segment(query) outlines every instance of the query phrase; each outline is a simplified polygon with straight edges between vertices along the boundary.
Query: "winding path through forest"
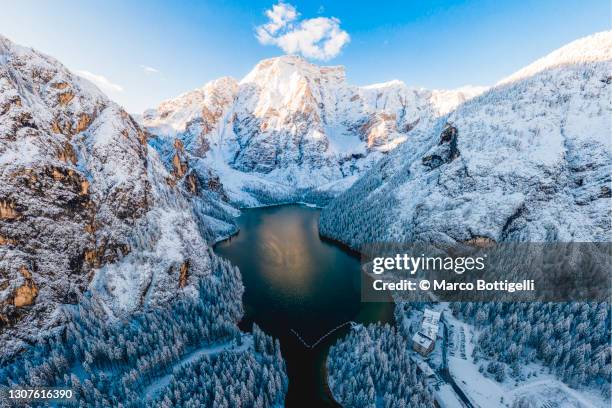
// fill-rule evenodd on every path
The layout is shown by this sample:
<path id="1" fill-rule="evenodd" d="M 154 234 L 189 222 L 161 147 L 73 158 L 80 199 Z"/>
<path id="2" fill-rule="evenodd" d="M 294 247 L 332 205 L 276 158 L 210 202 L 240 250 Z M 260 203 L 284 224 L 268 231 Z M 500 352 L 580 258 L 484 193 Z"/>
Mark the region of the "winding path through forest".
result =
<path id="1" fill-rule="evenodd" d="M 246 350 L 253 345 L 253 338 L 249 335 L 245 335 L 243 338 L 242 344 L 238 346 L 234 340 L 223 343 L 212 345 L 208 345 L 194 350 L 186 355 L 177 362 L 169 369 L 169 373 L 156 379 L 143 390 L 144 398 L 148 400 L 154 398 L 157 393 L 168 385 L 175 369 L 197 361 L 203 357 L 215 355 L 225 351 L 236 352 L 241 352 Z"/>

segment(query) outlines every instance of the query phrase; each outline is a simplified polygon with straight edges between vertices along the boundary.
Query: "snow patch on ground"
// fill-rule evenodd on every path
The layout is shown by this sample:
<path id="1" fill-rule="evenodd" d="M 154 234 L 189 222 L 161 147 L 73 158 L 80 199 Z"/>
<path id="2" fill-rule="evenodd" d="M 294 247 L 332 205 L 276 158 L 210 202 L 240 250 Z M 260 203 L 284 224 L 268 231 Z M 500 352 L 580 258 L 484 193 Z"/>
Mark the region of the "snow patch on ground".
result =
<path id="1" fill-rule="evenodd" d="M 515 386 L 515 379 L 509 377 L 501 383 L 479 372 L 479 364 L 473 363 L 472 352 L 479 332 L 473 326 L 457 319 L 447 310 L 444 314 L 444 319 L 447 325 L 454 326 L 455 348 L 454 355 L 448 355 L 448 362 L 449 370 L 458 385 L 475 406 L 485 408 L 506 408 L 524 396 L 538 408 L 559 407 L 592 408 L 606 408 L 610 406 L 610 402 L 603 399 L 599 393 L 586 389 L 576 390 L 572 389 L 551 375 L 539 364 L 533 363 L 521 366 L 522 372 L 538 372 L 537 376 L 531 377 Z M 465 333 L 465 341 L 461 342 L 461 332 Z M 480 361 L 486 368 L 486 361 Z M 465 344 L 464 353 L 461 345 Z"/>

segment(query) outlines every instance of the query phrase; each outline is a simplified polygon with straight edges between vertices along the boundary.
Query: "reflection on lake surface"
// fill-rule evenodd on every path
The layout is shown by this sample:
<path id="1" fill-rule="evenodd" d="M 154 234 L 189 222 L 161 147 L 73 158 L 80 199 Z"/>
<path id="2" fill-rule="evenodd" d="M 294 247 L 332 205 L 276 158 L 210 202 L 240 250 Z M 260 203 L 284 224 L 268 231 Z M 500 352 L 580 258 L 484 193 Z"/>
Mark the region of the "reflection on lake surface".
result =
<path id="1" fill-rule="evenodd" d="M 245 314 L 241 327 L 249 330 L 254 321 L 266 332 L 280 340 L 282 352 L 287 364 L 289 379 L 289 392 L 287 398 L 287 407 L 314 407 L 337 406 L 329 397 L 325 384 L 325 361 L 329 347 L 340 337 L 347 333 L 348 328 L 337 331 L 314 349 L 307 349 L 290 330 L 296 330 L 307 343 L 312 344 L 331 329 L 347 321 L 355 321 L 365 323 L 376 321 L 390 321 L 392 317 L 392 304 L 360 303 L 360 263 L 358 258 L 336 245 L 320 240 L 318 232 L 319 210 L 299 205 L 287 205 L 245 210 L 238 220 L 239 234 L 214 246 L 216 253 L 229 259 L 240 268 L 245 286 L 244 302 Z"/>

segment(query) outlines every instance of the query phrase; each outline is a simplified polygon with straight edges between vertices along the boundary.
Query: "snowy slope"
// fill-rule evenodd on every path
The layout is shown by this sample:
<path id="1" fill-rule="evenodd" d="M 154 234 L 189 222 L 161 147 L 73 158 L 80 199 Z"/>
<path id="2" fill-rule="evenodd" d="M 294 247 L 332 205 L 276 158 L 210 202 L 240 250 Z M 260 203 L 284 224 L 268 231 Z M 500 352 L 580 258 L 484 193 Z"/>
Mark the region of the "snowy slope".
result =
<path id="1" fill-rule="evenodd" d="M 511 240 L 552 241 L 610 241 L 610 198 L 612 98 L 612 32 L 604 32 L 572 43 L 513 75 L 483 94 L 466 102 L 428 128 L 411 134 L 411 140 L 376 164 L 367 174 L 324 210 L 321 217 L 321 232 L 355 247 L 371 241 L 410 241 L 414 240 L 461 241 L 482 237 L 498 241 Z"/>
<path id="2" fill-rule="evenodd" d="M 146 132 L 120 107 L 106 98 L 94 85 L 70 72 L 56 60 L 34 50 L 21 47 L 0 36 L 0 336 L 4 348 L 1 354 L 13 352 L 56 324 L 57 310 L 62 304 L 74 304 L 82 292 L 89 288 L 104 297 L 110 312 L 129 311 L 146 304 L 164 303 L 180 290 L 192 291 L 198 276 L 206 276 L 210 268 L 210 257 L 206 240 L 234 228 L 225 222 L 230 216 L 224 204 L 218 204 L 215 196 L 189 177 L 188 162 L 179 160 L 176 164 L 180 169 L 166 169 L 156 151 L 148 145 Z"/>
<path id="3" fill-rule="evenodd" d="M 262 61 L 239 82 L 227 77 L 213 81 L 201 88 L 164 102 L 157 109 L 144 112 L 143 122 L 150 132 L 158 137 L 158 148 L 172 144 L 175 137 L 184 143 L 195 168 L 218 175 L 229 200 L 240 205 L 254 206 L 272 202 L 295 201 L 303 199 L 323 202 L 347 188 L 360 174 L 388 151 L 407 139 L 409 133 L 416 127 L 428 126 L 437 117 L 463 101 L 483 91 L 480 87 L 455 91 L 433 91 L 411 88 L 397 81 L 360 88 L 347 84 L 343 67 L 321 67 L 294 56 L 284 56 Z"/>
<path id="4" fill-rule="evenodd" d="M 609 32 L 601 32 L 576 40 L 536 61 L 499 82 L 498 85 L 502 85 L 532 76 L 547 69 L 562 67 L 568 65 L 578 65 L 591 63 L 608 60 L 612 54 L 612 45 Z"/>

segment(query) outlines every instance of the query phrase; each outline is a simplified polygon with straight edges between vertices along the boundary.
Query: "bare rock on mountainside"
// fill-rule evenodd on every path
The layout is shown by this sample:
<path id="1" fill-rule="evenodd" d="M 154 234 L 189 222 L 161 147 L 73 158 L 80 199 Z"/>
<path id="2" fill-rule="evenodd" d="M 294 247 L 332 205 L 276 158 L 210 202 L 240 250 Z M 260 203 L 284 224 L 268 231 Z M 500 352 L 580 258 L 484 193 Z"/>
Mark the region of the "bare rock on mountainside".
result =
<path id="1" fill-rule="evenodd" d="M 322 234 L 339 240 L 355 248 L 369 242 L 397 242 L 424 241 L 444 242 L 467 241 L 478 238 L 494 241 L 609 241 L 611 237 L 610 212 L 610 177 L 612 166 L 611 130 L 612 116 L 612 88 L 608 79 L 612 70 L 612 32 L 602 32 L 571 43 L 514 74 L 483 94 L 462 104 L 429 128 L 420 128 L 411 134 L 411 140 L 380 161 L 355 184 L 323 210 L 320 225 Z"/>
<path id="2" fill-rule="evenodd" d="M 163 302 L 180 289 L 189 291 L 194 277 L 206 275 L 209 269 L 208 245 L 202 237 L 211 234 L 205 218 L 212 208 L 222 215 L 224 210 L 203 198 L 194 210 L 185 185 L 171 186 L 164 181 L 172 176 L 161 162 L 155 150 L 148 146 L 146 132 L 121 108 L 112 102 L 90 83 L 73 74 L 54 59 L 34 50 L 18 46 L 0 36 L 0 336 L 5 353 L 9 353 L 34 340 L 42 329 L 53 328 L 60 305 L 75 303 L 79 295 L 88 288 L 97 292 L 115 312 L 132 310 L 143 304 Z M 232 229 L 231 225 L 215 219 L 217 229 Z"/>
<path id="3" fill-rule="evenodd" d="M 156 145 L 161 151 L 176 138 L 182 140 L 197 172 L 201 174 L 211 173 L 219 178 L 230 201 L 243 206 L 308 199 L 325 201 L 347 188 L 358 176 L 386 153 L 408 138 L 408 134 L 416 128 L 429 126 L 436 117 L 485 89 L 476 87 L 454 91 L 432 91 L 408 87 L 401 82 L 396 81 L 359 88 L 346 83 L 344 67 L 319 67 L 297 56 L 285 56 L 262 61 L 239 82 L 231 78 L 223 78 L 210 82 L 203 87 L 164 102 L 156 109 L 147 111 L 143 116 L 143 123 L 157 139 Z"/>

